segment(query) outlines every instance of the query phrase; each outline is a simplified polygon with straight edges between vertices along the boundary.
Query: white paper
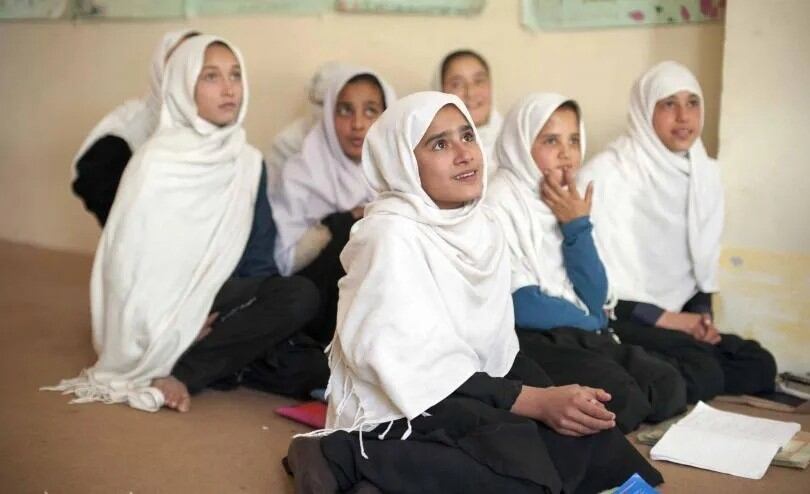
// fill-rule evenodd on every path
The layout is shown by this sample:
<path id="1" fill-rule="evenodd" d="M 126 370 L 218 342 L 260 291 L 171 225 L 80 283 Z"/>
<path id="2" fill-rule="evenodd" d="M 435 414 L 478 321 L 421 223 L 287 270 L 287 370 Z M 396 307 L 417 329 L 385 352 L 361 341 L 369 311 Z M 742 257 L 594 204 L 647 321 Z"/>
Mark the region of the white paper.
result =
<path id="1" fill-rule="evenodd" d="M 665 460 L 751 479 L 760 479 L 765 473 L 771 461 L 781 447 L 787 444 L 800 429 L 800 424 L 752 417 L 714 409 L 700 401 L 690 414 L 671 427 L 651 450 L 651 459 L 656 460 Z"/>

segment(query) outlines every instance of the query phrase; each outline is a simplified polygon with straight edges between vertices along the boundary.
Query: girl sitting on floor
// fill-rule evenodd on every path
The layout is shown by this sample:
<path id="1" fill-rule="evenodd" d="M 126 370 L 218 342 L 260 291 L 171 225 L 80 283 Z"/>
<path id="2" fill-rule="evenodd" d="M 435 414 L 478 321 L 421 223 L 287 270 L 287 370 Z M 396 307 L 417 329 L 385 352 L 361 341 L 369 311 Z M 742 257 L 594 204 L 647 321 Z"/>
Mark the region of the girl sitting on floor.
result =
<path id="1" fill-rule="evenodd" d="M 608 278 L 619 299 L 614 327 L 623 342 L 641 346 L 665 358 L 680 371 L 686 381 L 688 401 L 708 400 L 719 394 L 747 394 L 773 391 L 776 365 L 772 355 L 755 341 L 720 333 L 714 323 L 710 295 L 718 290 L 719 255 L 724 212 L 723 191 L 718 163 L 708 157 L 700 136 L 704 125 L 703 96 L 699 83 L 687 68 L 675 62 L 667 61 L 657 65 L 641 76 L 632 89 L 628 132 L 588 162 L 580 174 L 581 183 L 595 182 L 593 221 L 596 241 L 606 266 Z"/>
<path id="2" fill-rule="evenodd" d="M 379 194 L 355 228 L 341 258 L 348 274 L 340 282 L 339 326 L 331 344 L 329 398 L 326 429 L 292 441 L 288 458 L 299 492 L 386 492 L 418 493 L 431 492 L 597 492 L 618 485 L 636 471 L 654 485 L 663 479 L 615 428 L 615 416 L 603 406 L 611 398 L 605 391 L 574 385 L 555 387 L 539 366 L 519 355 L 509 288 L 510 269 L 506 242 L 496 221 L 480 206 L 486 190 L 486 159 L 466 107 L 456 96 L 426 91 L 399 100 L 371 128 L 363 153 L 363 167 L 370 183 Z"/>
<path id="3" fill-rule="evenodd" d="M 578 383 L 603 388 L 613 396 L 607 407 L 617 414 L 617 424 L 625 432 L 635 429 L 643 420 L 660 421 L 686 410 L 685 383 L 675 368 L 638 347 L 616 342 L 608 327 L 609 291 L 604 268 L 593 243 L 590 220 L 592 185 L 581 197 L 574 180 L 585 151 L 585 129 L 578 103 L 558 94 L 537 92 L 521 99 L 507 116 L 496 147 L 499 169 L 487 194 L 487 203 L 494 210 L 504 229 L 509 247 L 512 273 L 511 287 L 521 350 L 540 364 L 556 384 Z"/>

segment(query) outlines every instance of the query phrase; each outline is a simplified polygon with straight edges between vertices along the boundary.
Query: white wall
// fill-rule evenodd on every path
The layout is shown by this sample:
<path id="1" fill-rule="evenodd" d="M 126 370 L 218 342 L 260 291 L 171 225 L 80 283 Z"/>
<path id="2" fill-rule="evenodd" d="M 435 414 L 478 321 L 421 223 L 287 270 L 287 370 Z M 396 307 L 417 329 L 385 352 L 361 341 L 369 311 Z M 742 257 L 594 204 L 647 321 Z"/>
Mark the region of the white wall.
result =
<path id="1" fill-rule="evenodd" d="M 149 56 L 161 33 L 186 25 L 227 37 L 240 46 L 246 58 L 251 87 L 251 103 L 246 124 L 251 141 L 260 148 L 266 148 L 273 134 L 305 107 L 303 86 L 320 62 L 335 59 L 365 64 L 376 68 L 394 84 L 400 94 L 426 88 L 439 57 L 453 48 L 470 47 L 479 50 L 490 59 L 498 104 L 504 112 L 512 102 L 529 91 L 555 90 L 581 100 L 589 132 L 589 149 L 592 154 L 623 130 L 629 89 L 634 79 L 645 69 L 664 59 L 675 58 L 693 69 L 703 84 L 707 109 L 706 142 L 711 154 L 716 150 L 718 105 L 721 80 L 723 26 L 719 24 L 667 27 L 654 27 L 541 34 L 528 32 L 520 26 L 519 0 L 492 0 L 480 16 L 472 18 L 331 14 L 321 17 L 256 16 L 200 19 L 184 22 L 0 23 L 0 190 L 0 238 L 63 249 L 93 251 L 99 228 L 69 191 L 71 159 L 87 133 L 100 117 L 125 99 L 141 94 L 146 87 Z"/>
<path id="2" fill-rule="evenodd" d="M 720 318 L 725 326 L 749 336 L 754 336 L 775 353 L 781 369 L 810 372 L 810 200 L 810 162 L 806 148 L 810 131 L 810 2 L 803 0 L 731 0 L 727 11 L 723 77 L 722 108 L 720 116 L 720 158 L 727 197 Z"/>

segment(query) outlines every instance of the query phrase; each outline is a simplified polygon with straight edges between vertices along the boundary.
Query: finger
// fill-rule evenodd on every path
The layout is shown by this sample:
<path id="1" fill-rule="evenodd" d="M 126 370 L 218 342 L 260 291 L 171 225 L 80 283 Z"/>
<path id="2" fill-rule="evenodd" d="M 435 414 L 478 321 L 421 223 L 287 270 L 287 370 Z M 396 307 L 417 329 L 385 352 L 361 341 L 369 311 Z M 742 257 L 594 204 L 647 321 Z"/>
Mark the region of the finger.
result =
<path id="1" fill-rule="evenodd" d="M 703 340 L 705 338 L 707 330 L 706 326 L 703 323 L 703 319 L 702 319 L 692 327 L 692 331 L 696 338 Z"/>
<path id="2" fill-rule="evenodd" d="M 573 437 L 582 437 L 582 434 L 576 432 L 568 429 L 557 427 L 559 428 L 554 428 L 555 432 L 556 432 L 562 435 Z"/>
<path id="3" fill-rule="evenodd" d="M 599 388 L 594 388 L 586 386 L 581 387 L 582 392 L 584 392 L 588 399 L 595 399 L 600 402 L 604 401 L 608 401 L 612 398 L 610 394 L 603 389 Z"/>
<path id="4" fill-rule="evenodd" d="M 604 407 L 602 403 L 595 400 L 588 400 L 584 402 L 576 403 L 578 410 L 598 420 L 607 422 L 611 422 L 615 420 L 615 414 Z"/>
<path id="5" fill-rule="evenodd" d="M 572 169 L 571 167 L 567 167 L 563 169 L 563 173 L 568 189 L 568 191 L 571 197 L 578 200 L 582 198 L 581 197 L 578 191 Z"/>
<path id="6" fill-rule="evenodd" d="M 600 420 L 580 411 L 576 411 L 569 417 L 566 419 L 573 422 L 562 424 L 567 428 L 571 429 L 584 434 L 591 434 L 603 430 L 615 427 L 615 420 Z"/>
<path id="7" fill-rule="evenodd" d="M 585 201 L 590 211 L 592 204 L 593 192 L 594 190 L 593 181 L 592 181 L 588 183 L 586 190 L 585 197 Z"/>
<path id="8" fill-rule="evenodd" d="M 189 411 L 190 409 L 190 396 L 186 395 L 179 400 L 179 401 L 176 408 L 179 412 L 184 413 Z"/>
<path id="9" fill-rule="evenodd" d="M 560 426 L 561 428 L 575 433 L 581 436 L 586 435 L 592 434 L 598 431 L 600 429 L 592 429 L 579 421 L 577 418 L 565 418 L 565 417 L 560 420 Z"/>
<path id="10" fill-rule="evenodd" d="M 550 184 L 544 189 L 545 195 L 547 202 L 555 204 L 562 204 L 565 200 L 565 196 L 560 193 L 558 188 L 556 191 Z"/>
<path id="11" fill-rule="evenodd" d="M 558 181 L 554 180 L 550 173 L 546 172 L 544 183 L 547 184 L 547 188 L 550 194 L 554 195 L 560 199 L 564 198 L 567 194 L 563 188 Z"/>
<path id="12" fill-rule="evenodd" d="M 547 185 L 541 186 L 541 198 L 546 204 L 551 205 L 557 204 L 559 199 L 557 197 L 553 196 L 549 189 Z"/>
<path id="13" fill-rule="evenodd" d="M 612 397 L 609 393 L 602 389 L 594 389 L 595 393 L 596 399 L 603 403 L 605 402 L 609 402 L 612 398 Z"/>

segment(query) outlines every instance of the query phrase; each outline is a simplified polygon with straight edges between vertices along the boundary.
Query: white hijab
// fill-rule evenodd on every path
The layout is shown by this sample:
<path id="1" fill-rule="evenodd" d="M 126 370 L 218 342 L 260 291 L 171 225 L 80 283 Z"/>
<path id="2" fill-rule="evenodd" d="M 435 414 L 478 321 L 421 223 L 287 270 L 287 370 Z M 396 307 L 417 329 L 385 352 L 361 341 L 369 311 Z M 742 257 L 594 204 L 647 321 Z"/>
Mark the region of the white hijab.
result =
<path id="1" fill-rule="evenodd" d="M 321 65 L 313 76 L 310 82 L 308 92 L 310 107 L 306 115 L 300 117 L 284 128 L 274 138 L 269 152 L 265 154 L 265 159 L 269 177 L 274 177 L 280 173 L 283 166 L 291 157 L 301 151 L 304 139 L 313 127 L 323 118 L 323 102 L 331 79 L 342 70 L 348 66 L 339 62 L 332 61 Z"/>
<path id="2" fill-rule="evenodd" d="M 498 164 L 494 159 L 496 142 L 500 134 L 504 119 L 496 107 L 494 86 L 492 83 L 492 75 L 490 72 L 491 101 L 490 112 L 488 120 L 485 124 L 476 126 L 480 141 L 484 149 L 489 161 L 489 177 L 492 178 L 497 170 Z M 446 55 L 440 62 L 433 75 L 431 83 L 431 88 L 436 91 L 443 91 L 442 67 L 447 59 Z"/>
<path id="3" fill-rule="evenodd" d="M 281 272 L 286 275 L 291 274 L 296 244 L 306 231 L 331 213 L 347 211 L 369 202 L 374 197 L 374 193 L 367 183 L 360 165 L 351 160 L 342 150 L 334 126 L 334 113 L 338 95 L 349 80 L 361 74 L 368 74 L 376 78 L 382 88 L 386 107 L 396 100 L 395 91 L 378 75 L 368 68 L 344 66 L 331 79 L 323 101 L 323 117 L 320 123 L 310 131 L 304 141 L 302 150 L 283 165 L 280 173 L 268 177 L 268 194 L 278 232 L 275 251 L 276 261 Z"/>
<path id="4" fill-rule="evenodd" d="M 570 98 L 555 93 L 533 93 L 521 99 L 507 115 L 502 132 L 497 142 L 495 152 L 499 167 L 487 196 L 487 202 L 495 212 L 504 229 L 511 254 L 512 276 L 511 288 L 513 292 L 524 286 L 536 285 L 547 295 L 564 299 L 588 313 L 587 306 L 579 299 L 567 274 L 562 253 L 563 236 L 557 219 L 549 208 L 540 198 L 540 184 L 543 177 L 531 154 L 531 148 L 537 136 L 553 113 Z M 582 116 L 578 111 L 581 148 L 583 156 L 585 151 L 585 131 Z"/>
<path id="5" fill-rule="evenodd" d="M 704 99 L 699 84 L 688 68 L 668 60 L 653 67 L 636 82 L 631 94 L 628 133 L 618 139 L 585 166 L 579 176 L 581 185 L 594 180 L 595 191 L 592 217 L 597 241 L 612 286 L 620 299 L 651 303 L 670 311 L 680 311 L 684 303 L 698 291 L 713 292 L 718 290 L 718 265 L 724 212 L 723 190 L 717 162 L 707 156 L 702 140 L 698 137 L 685 156 L 670 152 L 659 139 L 651 122 L 656 102 L 680 91 L 689 91 Z"/>
<path id="6" fill-rule="evenodd" d="M 152 134 L 157 127 L 160 115 L 161 99 L 161 88 L 166 57 L 181 39 L 196 31 L 188 29 L 165 33 L 151 57 L 149 91 L 144 97 L 127 101 L 105 116 L 92 130 L 81 146 L 73 161 L 74 179 L 77 172 L 76 166 L 78 161 L 96 141 L 107 135 L 117 136 L 123 139 L 128 145 L 133 154 Z"/>
<path id="7" fill-rule="evenodd" d="M 128 166 L 96 253 L 91 281 L 92 340 L 99 360 L 75 379 L 64 380 L 56 389 L 76 394 L 75 402 L 102 401 L 108 403 L 125 402 L 135 408 L 155 412 L 163 405 L 163 395 L 149 384 L 155 378 L 168 376 L 182 353 L 192 344 L 208 314 L 216 293 L 234 270 L 242 254 L 250 232 L 261 169 L 261 154 L 247 143 L 242 125 L 248 103 L 247 80 L 243 58 L 234 46 L 215 36 L 199 35 L 182 44 L 171 57 L 166 68 L 160 124 L 154 136 L 138 150 Z M 213 41 L 227 44 L 241 64 L 244 89 L 242 106 L 236 123 L 219 128 L 198 116 L 194 97 L 196 81 L 203 65 L 205 50 Z"/>
<path id="8" fill-rule="evenodd" d="M 477 200 L 458 209 L 440 210 L 421 187 L 414 149 L 441 108 L 454 104 L 471 123 L 471 117 L 458 97 L 438 92 L 421 92 L 410 95 L 391 105 L 371 128 L 363 148 L 363 167 L 370 183 L 380 195 L 366 207 L 366 217 L 357 223 L 340 258 L 347 273 L 339 282 L 340 295 L 337 327 L 330 354 L 329 404 L 326 430 L 367 430 L 378 424 L 402 418 L 412 420 L 451 394 L 475 372 L 484 372 L 499 378 L 510 370 L 518 349 L 509 286 L 509 262 L 501 229 Z"/>

